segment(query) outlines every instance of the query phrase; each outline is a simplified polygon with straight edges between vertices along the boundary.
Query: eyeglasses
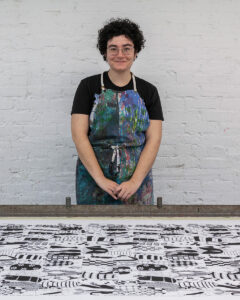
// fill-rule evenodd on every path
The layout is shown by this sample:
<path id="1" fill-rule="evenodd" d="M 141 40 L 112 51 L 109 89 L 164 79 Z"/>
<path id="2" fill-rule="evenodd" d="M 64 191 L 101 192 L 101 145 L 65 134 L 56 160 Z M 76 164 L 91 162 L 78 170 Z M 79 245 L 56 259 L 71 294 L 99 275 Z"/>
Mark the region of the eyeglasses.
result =
<path id="1" fill-rule="evenodd" d="M 126 55 L 131 55 L 131 54 L 133 51 L 134 47 L 132 46 L 128 46 L 121 48 L 119 48 L 111 46 L 106 48 L 108 49 L 110 55 L 113 56 L 117 55 L 118 54 L 120 49 L 121 49 L 123 54 Z"/>

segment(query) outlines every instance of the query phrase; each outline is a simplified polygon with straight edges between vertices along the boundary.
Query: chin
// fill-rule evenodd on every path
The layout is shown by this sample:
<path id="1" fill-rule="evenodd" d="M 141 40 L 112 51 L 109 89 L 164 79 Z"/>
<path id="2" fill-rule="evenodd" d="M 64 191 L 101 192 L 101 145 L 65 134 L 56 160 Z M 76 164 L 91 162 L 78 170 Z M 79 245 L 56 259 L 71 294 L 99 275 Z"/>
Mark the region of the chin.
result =
<path id="1" fill-rule="evenodd" d="M 128 69 L 128 66 L 124 65 L 114 65 L 113 68 L 121 70 L 125 70 Z"/>

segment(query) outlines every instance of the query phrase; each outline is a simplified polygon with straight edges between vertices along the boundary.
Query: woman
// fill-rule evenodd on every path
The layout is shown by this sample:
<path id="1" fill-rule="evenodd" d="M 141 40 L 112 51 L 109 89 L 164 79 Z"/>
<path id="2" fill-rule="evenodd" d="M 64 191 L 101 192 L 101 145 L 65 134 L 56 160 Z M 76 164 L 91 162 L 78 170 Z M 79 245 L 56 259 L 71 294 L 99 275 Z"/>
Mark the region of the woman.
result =
<path id="1" fill-rule="evenodd" d="M 134 76 L 130 69 L 138 54 L 144 46 L 144 37 L 138 25 L 128 19 L 111 19 L 103 28 L 98 31 L 98 41 L 97 46 L 104 59 L 110 66 L 108 71 L 82 79 L 75 94 L 72 109 L 72 136 L 79 156 L 77 161 L 76 172 L 76 196 L 77 204 L 108 204 L 112 205 L 127 204 L 135 204 L 154 205 L 153 192 L 152 165 L 156 157 L 161 141 L 163 115 L 159 96 L 156 87 L 143 79 Z"/>

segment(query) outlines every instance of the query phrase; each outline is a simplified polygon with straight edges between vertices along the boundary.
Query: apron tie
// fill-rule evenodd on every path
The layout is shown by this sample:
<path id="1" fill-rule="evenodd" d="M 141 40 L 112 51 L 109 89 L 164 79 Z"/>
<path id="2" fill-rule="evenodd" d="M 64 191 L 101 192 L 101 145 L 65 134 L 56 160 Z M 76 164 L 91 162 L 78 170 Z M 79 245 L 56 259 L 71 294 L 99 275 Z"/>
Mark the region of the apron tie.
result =
<path id="1" fill-rule="evenodd" d="M 120 160 L 119 149 L 119 145 L 111 145 L 112 150 L 113 148 L 113 153 L 111 163 L 110 161 L 110 166 L 109 170 L 112 175 L 114 161 L 117 153 L 117 161 L 116 172 L 119 173 L 120 169 Z"/>

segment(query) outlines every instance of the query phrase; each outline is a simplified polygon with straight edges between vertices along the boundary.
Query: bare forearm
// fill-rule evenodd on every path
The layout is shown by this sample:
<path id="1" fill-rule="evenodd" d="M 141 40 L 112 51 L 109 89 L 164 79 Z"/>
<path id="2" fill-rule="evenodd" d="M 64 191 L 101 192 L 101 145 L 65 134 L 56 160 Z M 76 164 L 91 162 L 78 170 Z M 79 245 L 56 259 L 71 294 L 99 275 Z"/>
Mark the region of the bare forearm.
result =
<path id="1" fill-rule="evenodd" d="M 131 180 L 136 181 L 140 186 L 142 182 L 150 170 L 156 158 L 159 148 L 161 141 L 158 141 L 150 140 L 148 141 L 147 141 L 142 151 L 136 168 L 133 175 L 132 174 Z"/>
<path id="2" fill-rule="evenodd" d="M 98 162 L 95 154 L 91 144 L 87 136 L 80 136 L 82 137 L 75 138 L 74 141 L 79 157 L 81 161 L 91 176 L 92 176 L 97 184 L 98 180 L 102 179 L 104 176 L 103 172 Z"/>

